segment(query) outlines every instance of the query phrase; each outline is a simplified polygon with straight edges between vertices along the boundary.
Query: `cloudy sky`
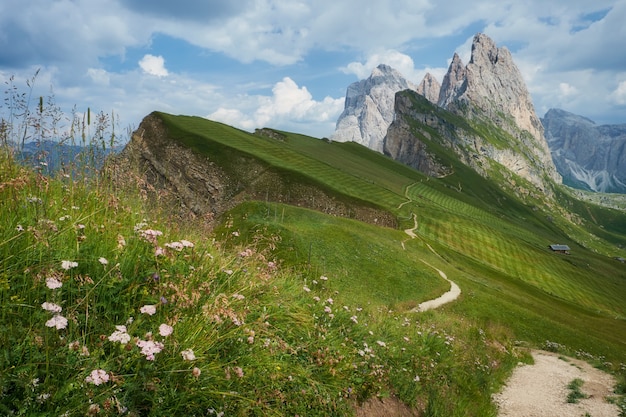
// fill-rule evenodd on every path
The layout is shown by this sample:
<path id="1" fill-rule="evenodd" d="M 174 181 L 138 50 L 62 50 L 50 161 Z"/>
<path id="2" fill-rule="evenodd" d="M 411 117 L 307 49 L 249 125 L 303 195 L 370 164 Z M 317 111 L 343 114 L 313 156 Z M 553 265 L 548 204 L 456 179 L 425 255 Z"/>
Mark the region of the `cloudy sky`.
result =
<path id="1" fill-rule="evenodd" d="M 367 77 L 378 63 L 388 63 L 417 84 L 428 70 L 441 81 L 455 50 L 467 64 L 472 37 L 479 31 L 488 34 L 499 46 L 509 47 L 532 95 L 537 113 L 541 116 L 552 106 L 589 117 L 599 123 L 626 123 L 626 0 L 447 0 L 379 0 L 373 3 L 360 0 L 33 0 L 1 0 L 0 5 L 0 76 L 3 88 L 12 75 L 14 84 L 23 87 L 39 68 L 33 94 L 47 96 L 52 90 L 57 104 L 64 110 L 116 112 L 122 127 L 136 127 L 144 116 L 154 110 L 207 117 L 248 130 L 265 126 L 304 133 L 318 137 L 331 136 L 342 108 L 348 84 Z"/>

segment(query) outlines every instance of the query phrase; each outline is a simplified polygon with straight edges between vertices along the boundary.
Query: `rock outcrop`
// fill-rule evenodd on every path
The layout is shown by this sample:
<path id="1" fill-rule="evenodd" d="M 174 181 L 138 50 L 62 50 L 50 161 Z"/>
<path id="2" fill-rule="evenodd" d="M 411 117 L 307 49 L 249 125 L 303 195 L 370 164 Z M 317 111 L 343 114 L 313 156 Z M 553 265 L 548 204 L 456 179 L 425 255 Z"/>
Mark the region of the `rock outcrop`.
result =
<path id="1" fill-rule="evenodd" d="M 545 134 L 555 164 L 559 172 L 563 177 L 563 182 L 574 187 L 599 192 L 626 193 L 626 124 L 610 125 L 598 125 L 594 122 L 584 117 L 558 109 L 550 109 L 541 120 L 545 129 Z"/>
<path id="2" fill-rule="evenodd" d="M 312 209 L 336 216 L 351 218 L 387 227 L 397 227 L 397 221 L 394 215 L 369 203 L 350 197 L 330 193 L 309 178 L 302 178 L 293 172 L 275 168 L 252 156 L 227 147 L 219 148 L 219 159 L 209 154 L 200 153 L 172 136 L 159 113 L 152 113 L 144 118 L 126 146 L 119 155 L 110 158 L 105 165 L 103 173 L 121 187 L 138 187 L 145 198 L 181 217 L 190 216 L 205 218 L 209 228 L 215 219 L 244 201 L 253 200 L 283 203 Z M 280 141 L 284 140 L 284 135 L 269 129 L 256 131 L 257 135 L 267 136 Z"/>
<path id="3" fill-rule="evenodd" d="M 426 143 L 434 139 L 430 132 L 423 130 L 416 132 L 411 126 L 411 122 L 417 122 L 431 130 L 449 137 L 452 133 L 451 126 L 445 124 L 441 118 L 428 110 L 434 105 L 420 93 L 407 91 L 396 94 L 395 107 L 397 117 L 388 129 L 384 144 L 384 154 L 404 164 L 412 167 L 432 177 L 443 177 L 451 173 L 451 168 L 439 160 L 437 156 Z"/>
<path id="4" fill-rule="evenodd" d="M 522 76 L 506 47 L 497 47 L 493 40 L 483 34 L 478 34 L 473 38 L 471 60 L 464 68 L 460 59 L 456 53 L 442 84 L 439 99 L 439 106 L 470 119 L 488 120 L 513 136 L 520 145 L 520 151 L 530 164 L 526 169 L 516 169 L 522 176 L 536 185 L 541 187 L 544 182 L 544 175 L 557 183 L 561 180 L 552 161 L 549 148 L 544 136 L 543 127 L 534 109 L 533 103 Z"/>
<path id="5" fill-rule="evenodd" d="M 447 72 L 443 79 L 437 103 L 441 108 L 447 108 L 451 101 L 461 96 L 462 93 L 466 87 L 466 68 L 458 54 L 454 53 L 453 58 L 450 64 Z"/>
<path id="6" fill-rule="evenodd" d="M 441 85 L 433 75 L 429 73 L 426 73 L 423 79 L 418 86 L 416 90 L 418 94 L 422 95 L 432 103 L 437 104 L 440 95 Z"/>
<path id="7" fill-rule="evenodd" d="M 337 122 L 335 131 L 330 140 L 341 142 L 354 141 L 379 152 L 383 151 L 383 142 L 388 127 L 394 119 L 394 98 L 396 92 L 407 89 L 415 90 L 416 86 L 410 82 L 397 71 L 386 65 L 380 65 L 373 70 L 369 78 L 351 84 L 347 90 L 344 109 Z"/>
<path id="8" fill-rule="evenodd" d="M 425 115 L 411 111 L 399 111 L 397 104 L 406 102 L 396 100 L 393 108 L 391 95 L 409 89 L 422 95 L 430 102 L 468 121 L 469 125 L 456 130 L 455 134 L 448 138 L 455 145 L 448 145 L 466 162 L 473 165 L 477 158 L 483 167 L 496 162 L 530 183 L 539 191 L 549 193 L 552 183 L 560 183 L 561 179 L 552 160 L 541 122 L 536 113 L 524 81 L 507 48 L 498 46 L 485 34 L 477 34 L 473 39 L 470 63 L 464 65 L 459 55 L 455 53 L 441 85 L 428 73 L 415 89 L 396 71 L 386 66 L 379 66 L 368 79 L 351 85 L 348 89 L 345 109 L 337 123 L 337 129 L 332 139 L 343 141 L 355 141 L 433 175 L 441 175 L 447 170 L 433 162 L 432 151 L 427 152 L 424 144 L 419 144 L 419 135 L 408 134 L 409 124 L 397 119 L 401 113 L 405 117 L 409 112 L 420 119 Z M 437 116 L 430 112 L 428 127 L 434 124 L 440 127 L 450 122 L 434 123 L 432 118 Z M 438 134 L 450 133 L 451 129 L 441 129 Z M 407 143 L 401 143 L 404 134 Z M 466 155 L 474 155 L 469 161 Z"/>

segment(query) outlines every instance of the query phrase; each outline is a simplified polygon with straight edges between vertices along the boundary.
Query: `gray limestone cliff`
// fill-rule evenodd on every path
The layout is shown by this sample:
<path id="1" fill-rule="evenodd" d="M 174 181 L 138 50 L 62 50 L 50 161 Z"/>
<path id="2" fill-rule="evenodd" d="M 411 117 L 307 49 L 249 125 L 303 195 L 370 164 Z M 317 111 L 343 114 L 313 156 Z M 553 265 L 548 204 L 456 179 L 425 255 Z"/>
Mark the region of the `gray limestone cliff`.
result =
<path id="1" fill-rule="evenodd" d="M 416 90 L 415 86 L 394 69 L 386 65 L 378 65 L 368 78 L 352 84 L 348 87 L 345 100 L 344 110 L 338 119 L 335 131 L 330 140 L 341 142 L 353 141 L 382 153 L 384 139 L 387 129 L 394 117 L 394 98 L 396 92 L 407 89 Z"/>
<path id="2" fill-rule="evenodd" d="M 439 98 L 441 87 L 440 83 L 437 80 L 432 74 L 426 73 L 423 79 L 417 87 L 417 93 L 423 96 L 431 102 L 437 104 Z"/>
<path id="3" fill-rule="evenodd" d="M 415 167 L 419 166 L 437 176 L 446 171 L 434 164 L 433 159 L 425 156 L 425 146 L 419 144 L 419 138 L 409 134 L 403 120 L 398 120 L 399 113 L 405 115 L 412 112 L 398 111 L 398 102 L 391 97 L 404 90 L 410 90 L 418 93 L 434 104 L 465 120 L 471 127 L 472 134 L 464 128 L 448 139 L 456 145 L 449 145 L 469 165 L 478 158 L 482 161 L 481 166 L 496 162 L 530 183 L 539 190 L 549 193 L 552 183 L 561 183 L 561 178 L 553 162 L 540 119 L 536 114 L 531 98 L 521 74 L 507 48 L 498 46 L 485 34 L 477 34 L 473 39 L 471 61 L 465 66 L 458 54 L 454 54 L 448 70 L 440 86 L 432 74 L 427 74 L 417 87 L 413 86 L 394 70 L 386 66 L 379 66 L 368 79 L 352 84 L 347 91 L 345 109 L 337 123 L 337 128 L 332 140 L 354 141 Z M 472 150 L 472 143 L 479 144 L 476 150 Z M 445 129 L 438 133 L 445 135 L 449 130 Z M 469 159 L 465 157 L 470 154 L 478 155 Z"/>
<path id="4" fill-rule="evenodd" d="M 561 179 L 552 161 L 549 148 L 545 138 L 542 124 L 534 109 L 533 103 L 522 76 L 514 62 L 510 52 L 506 47 L 497 47 L 493 40 L 483 34 L 478 34 L 473 38 L 471 58 L 467 66 L 463 67 L 460 58 L 455 54 L 441 89 L 439 100 L 439 105 L 453 112 L 469 119 L 488 120 L 513 136 L 519 145 L 520 151 L 528 162 L 528 166 L 524 168 L 518 166 L 517 171 L 526 179 L 539 186 L 544 182 L 544 174 L 553 181 L 558 183 Z"/>
<path id="5" fill-rule="evenodd" d="M 535 192 L 550 194 L 551 183 L 560 183 L 561 179 L 552 161 L 541 123 L 535 112 L 530 95 L 509 51 L 505 48 L 498 48 L 492 40 L 485 35 L 479 34 L 473 38 L 471 61 L 466 66 L 455 52 L 440 89 L 437 101 L 425 94 L 425 88 L 420 91 L 431 103 L 435 102 L 441 111 L 415 100 L 397 99 L 395 106 L 396 118 L 388 130 L 383 149 L 386 154 L 433 176 L 441 176 L 446 170 L 433 162 L 433 151 L 426 150 L 434 128 L 438 137 L 438 144 L 453 151 L 459 159 L 483 175 L 493 174 L 492 170 L 500 166 L 531 184 Z M 505 172 L 499 172 L 516 188 L 519 181 Z M 424 127 L 415 129 L 415 125 Z"/>
<path id="6" fill-rule="evenodd" d="M 546 136 L 554 162 L 565 183 L 574 187 L 600 192 L 626 193 L 626 124 L 606 125 L 598 125 L 594 122 L 584 117 L 558 109 L 550 109 L 541 120 L 545 128 Z"/>

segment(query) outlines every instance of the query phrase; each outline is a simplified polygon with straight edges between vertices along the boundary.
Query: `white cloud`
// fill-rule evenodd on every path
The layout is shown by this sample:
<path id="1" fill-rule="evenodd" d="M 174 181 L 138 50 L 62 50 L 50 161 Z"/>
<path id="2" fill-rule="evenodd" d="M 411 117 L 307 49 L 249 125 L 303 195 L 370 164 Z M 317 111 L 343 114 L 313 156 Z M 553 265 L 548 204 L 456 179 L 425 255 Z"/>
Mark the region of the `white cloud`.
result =
<path id="1" fill-rule="evenodd" d="M 419 69 L 415 68 L 414 60 L 410 56 L 395 50 L 388 50 L 379 53 L 375 53 L 369 56 L 364 63 L 360 62 L 351 62 L 346 66 L 339 69 L 346 74 L 354 74 L 359 80 L 364 79 L 370 76 L 374 68 L 381 64 L 385 64 L 390 66 L 401 73 L 406 79 L 416 84 L 420 83 L 427 71 L 441 82 L 448 68 L 442 67 L 434 68 L 430 67 Z M 451 56 L 454 51 L 450 51 Z"/>
<path id="2" fill-rule="evenodd" d="M 612 93 L 611 95 L 611 99 L 615 104 L 622 105 L 626 105 L 626 80 L 620 82 L 617 87 Z"/>
<path id="3" fill-rule="evenodd" d="M 153 75 L 159 77 L 164 77 L 168 76 L 168 71 L 165 67 L 165 59 L 161 56 L 155 56 L 150 54 L 146 54 L 138 63 L 142 70 L 147 74 Z"/>
<path id="4" fill-rule="evenodd" d="M 93 68 L 89 68 L 87 71 L 87 75 L 94 83 L 103 85 L 107 86 L 110 82 L 110 77 L 107 71 L 103 69 Z"/>
<path id="5" fill-rule="evenodd" d="M 565 82 L 563 82 L 559 84 L 559 89 L 561 93 L 561 95 L 565 98 L 575 95 L 578 93 L 578 89 L 570 84 Z"/>
<path id="6" fill-rule="evenodd" d="M 331 134 L 337 119 L 343 109 L 344 98 L 335 99 L 327 96 L 322 101 L 316 101 L 305 86 L 299 87 L 290 77 L 286 77 L 281 81 L 276 83 L 272 89 L 272 96 L 248 96 L 236 98 L 237 103 L 232 103 L 234 107 L 221 107 L 207 116 L 207 118 L 236 126 L 248 130 L 264 127 L 270 127 L 285 130 L 294 130 L 298 132 L 318 137 L 327 136 Z"/>

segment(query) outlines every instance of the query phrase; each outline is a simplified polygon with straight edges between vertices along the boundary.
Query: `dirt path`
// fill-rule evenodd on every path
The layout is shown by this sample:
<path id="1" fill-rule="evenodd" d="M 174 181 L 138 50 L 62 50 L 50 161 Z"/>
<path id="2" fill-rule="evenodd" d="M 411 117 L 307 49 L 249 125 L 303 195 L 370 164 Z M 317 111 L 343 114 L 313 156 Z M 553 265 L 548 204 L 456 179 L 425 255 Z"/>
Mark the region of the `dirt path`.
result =
<path id="1" fill-rule="evenodd" d="M 444 304 L 448 303 L 457 299 L 461 293 L 460 287 L 455 283 L 447 278 L 446 274 L 442 271 L 424 262 L 425 263 L 432 268 L 438 271 L 438 272 L 442 278 L 450 283 L 450 290 L 446 292 L 438 298 L 430 300 L 420 303 L 417 307 L 412 310 L 412 312 L 421 312 L 437 308 Z"/>
<path id="2" fill-rule="evenodd" d="M 543 417 L 566 416 L 619 417 L 619 410 L 617 405 L 607 403 L 606 398 L 612 394 L 615 381 L 612 376 L 597 369 L 585 362 L 570 358 L 563 358 L 556 354 L 549 352 L 534 350 L 532 354 L 535 363 L 531 365 L 523 365 L 517 368 L 501 393 L 494 395 L 493 400 L 499 407 L 499 417 Z M 589 397 L 580 401 L 576 404 L 567 402 L 567 397 L 570 390 L 566 387 L 571 381 L 578 378 L 584 381 L 581 391 Z"/>
<path id="3" fill-rule="evenodd" d="M 447 278 L 447 274 L 424 261 L 423 262 L 427 265 L 438 272 L 442 278 L 450 283 L 450 290 L 446 292 L 438 298 L 426 301 L 421 303 L 415 308 L 410 311 L 412 312 L 421 312 L 437 308 L 444 304 L 448 303 L 457 299 L 461 293 L 460 287 L 455 283 Z M 416 214 L 413 213 L 414 226 L 409 229 L 405 229 L 404 232 L 412 239 L 417 238 L 415 231 L 418 227 L 417 218 Z M 428 245 L 429 249 L 434 253 L 437 254 L 432 247 Z M 401 242 L 403 249 L 405 249 L 404 242 Z"/>

